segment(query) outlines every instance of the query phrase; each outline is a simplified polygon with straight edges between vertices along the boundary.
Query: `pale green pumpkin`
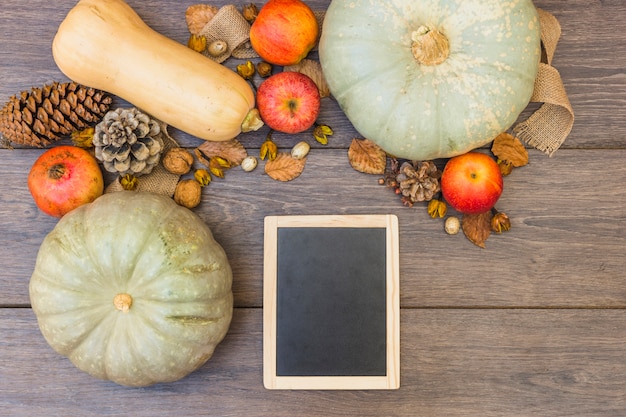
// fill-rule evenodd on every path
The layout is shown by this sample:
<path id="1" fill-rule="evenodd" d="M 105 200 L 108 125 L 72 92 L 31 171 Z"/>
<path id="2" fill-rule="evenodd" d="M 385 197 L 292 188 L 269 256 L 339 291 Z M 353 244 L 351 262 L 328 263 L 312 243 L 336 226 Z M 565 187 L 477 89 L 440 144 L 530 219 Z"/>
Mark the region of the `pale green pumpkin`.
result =
<path id="1" fill-rule="evenodd" d="M 331 92 L 350 121 L 361 135 L 374 141 L 390 154 L 412 160 L 427 160 L 454 156 L 484 145 L 509 128 L 528 104 L 531 97 L 541 55 L 539 18 L 531 0 L 333 0 L 326 13 L 319 46 L 320 61 Z"/>
<path id="2" fill-rule="evenodd" d="M 232 317 L 233 299 L 231 288 L 232 272 L 223 249 L 214 239 L 208 227 L 196 214 L 176 204 L 169 198 L 154 194 L 123 191 L 105 195 L 65 215 L 45 238 L 40 248 L 30 283 L 30 298 L 41 331 L 48 343 L 59 353 L 66 356 L 80 369 L 94 376 L 128 386 L 141 386 L 178 380 L 203 365 L 226 334 Z"/>

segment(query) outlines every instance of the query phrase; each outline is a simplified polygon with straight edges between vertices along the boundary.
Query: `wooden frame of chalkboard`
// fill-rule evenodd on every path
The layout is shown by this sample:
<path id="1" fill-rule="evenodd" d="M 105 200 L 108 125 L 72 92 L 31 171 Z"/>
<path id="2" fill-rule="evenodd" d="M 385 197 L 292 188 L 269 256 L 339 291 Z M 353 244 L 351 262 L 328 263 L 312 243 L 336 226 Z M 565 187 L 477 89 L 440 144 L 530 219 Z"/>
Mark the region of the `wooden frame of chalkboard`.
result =
<path id="1" fill-rule="evenodd" d="M 396 389 L 400 387 L 399 252 L 398 221 L 395 215 L 315 215 L 311 216 L 269 216 L 265 218 L 264 255 L 263 338 L 263 381 L 266 389 Z"/>

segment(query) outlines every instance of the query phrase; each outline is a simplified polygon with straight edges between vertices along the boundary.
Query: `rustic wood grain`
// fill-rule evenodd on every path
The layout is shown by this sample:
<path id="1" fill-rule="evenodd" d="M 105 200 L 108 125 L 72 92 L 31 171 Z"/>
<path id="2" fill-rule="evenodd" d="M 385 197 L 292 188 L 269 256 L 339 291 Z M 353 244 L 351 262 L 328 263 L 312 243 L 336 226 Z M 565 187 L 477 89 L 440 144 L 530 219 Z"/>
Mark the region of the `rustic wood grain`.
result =
<path id="1" fill-rule="evenodd" d="M 0 416 L 207 416 L 581 416 L 626 416 L 626 164 L 626 40 L 623 32 L 626 4 L 621 0 L 536 0 L 535 5 L 555 14 L 563 29 L 553 63 L 560 73 L 576 115 L 575 127 L 561 149 L 551 158 L 531 149 L 531 163 L 505 179 L 505 191 L 497 206 L 512 218 L 513 230 L 501 236 L 491 236 L 482 251 L 460 235 L 446 236 L 441 221 L 429 219 L 423 206 L 404 208 L 390 190 L 377 184 L 377 177 L 356 172 L 347 163 L 347 149 L 353 137 L 359 136 L 332 98 L 323 99 L 320 121 L 336 130 L 327 147 L 314 143 L 303 174 L 295 181 L 280 184 L 263 174 L 262 165 L 250 174 L 235 168 L 207 188 L 196 212 L 210 226 L 230 258 L 234 274 L 235 313 L 231 330 L 208 364 L 180 382 L 133 390 L 87 376 L 50 348 L 40 334 L 28 297 L 28 282 L 41 241 L 57 222 L 37 209 L 25 185 L 31 164 L 44 151 L 20 147 L 0 152 Z M 399 391 L 267 391 L 262 386 L 262 325 L 263 217 L 286 214 L 396 214 L 400 225 L 401 387 Z M 76 0 L 4 0 L 0 9 L 0 105 L 13 94 L 54 81 L 66 80 L 54 63 L 50 47 L 54 32 Z M 184 44 L 188 40 L 184 12 L 194 0 L 127 0 L 152 28 Z M 310 131 L 297 135 L 274 134 L 274 139 L 285 151 L 300 140 L 311 141 Z M 256 154 L 268 129 L 239 137 L 251 154 Z M 183 146 L 194 148 L 202 141 L 171 128 L 171 135 Z M 309 0 L 312 9 L 323 10 L 330 0 Z M 232 59 L 225 64 L 233 69 L 238 62 Z M 114 106 L 128 104 L 116 98 Z"/>
<path id="2" fill-rule="evenodd" d="M 177 415 L 286 417 L 301 416 L 363 417 L 400 416 L 524 416 L 561 417 L 618 416 L 626 414 L 626 351 L 626 322 L 623 318 L 623 310 L 585 310 L 403 309 L 401 316 L 401 388 L 393 391 L 271 391 L 262 387 L 262 314 L 260 309 L 236 309 L 230 332 L 206 365 L 178 382 L 137 389 L 125 388 L 110 382 L 97 380 L 78 370 L 65 358 L 52 351 L 40 335 L 34 318 L 28 309 L 0 310 L 0 414 L 15 417 L 50 416 L 116 416 L 153 417 Z"/>
<path id="3" fill-rule="evenodd" d="M 424 205 L 405 208 L 391 190 L 377 184 L 377 176 L 358 173 L 350 168 L 346 150 L 314 150 L 309 154 L 304 172 L 298 179 L 287 183 L 276 182 L 263 173 L 262 164 L 250 174 L 237 168 L 227 172 L 223 180 L 216 179 L 204 192 L 201 205 L 195 210 L 210 227 L 227 252 L 233 266 L 235 302 L 238 307 L 257 307 L 262 306 L 263 220 L 266 215 L 338 214 L 397 214 L 400 224 L 401 307 L 476 306 L 541 307 L 626 307 L 626 237 L 623 232 L 626 212 L 626 192 L 622 184 L 626 183 L 626 150 L 562 150 L 551 159 L 538 152 L 531 152 L 531 163 L 505 178 L 505 192 L 496 206 L 512 218 L 512 230 L 502 235 L 491 235 L 484 251 L 473 245 L 463 235 L 449 236 L 445 234 L 441 220 L 433 220 L 426 213 Z M 0 179 L 0 225 L 5 233 L 0 234 L 0 245 L 4 248 L 3 279 L 0 283 L 0 305 L 29 305 L 27 286 L 39 243 L 56 221 L 38 211 L 25 186 L 24 177 L 41 150 L 0 151 Z M 599 175 L 599 164 L 611 167 L 611 175 Z"/>

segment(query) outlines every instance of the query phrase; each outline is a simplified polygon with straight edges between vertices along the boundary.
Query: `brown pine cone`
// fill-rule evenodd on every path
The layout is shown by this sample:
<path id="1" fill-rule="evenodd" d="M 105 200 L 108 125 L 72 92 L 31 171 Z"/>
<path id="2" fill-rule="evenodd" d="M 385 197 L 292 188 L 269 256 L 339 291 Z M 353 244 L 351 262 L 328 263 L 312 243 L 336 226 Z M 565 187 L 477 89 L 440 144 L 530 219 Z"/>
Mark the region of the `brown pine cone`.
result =
<path id="1" fill-rule="evenodd" d="M 60 83 L 56 82 L 39 88 L 33 88 L 29 91 L 24 91 L 17 95 L 12 96 L 0 111 L 0 134 L 6 142 L 38 147 L 43 147 L 67 135 L 95 124 L 101 119 L 108 110 L 113 98 L 101 91 L 83 86 L 73 82 Z"/>
<path id="2" fill-rule="evenodd" d="M 413 162 L 404 162 L 400 167 L 396 179 L 397 184 L 406 203 L 410 205 L 416 202 L 429 201 L 440 191 L 440 182 L 441 172 L 432 161 L 415 161 Z"/>

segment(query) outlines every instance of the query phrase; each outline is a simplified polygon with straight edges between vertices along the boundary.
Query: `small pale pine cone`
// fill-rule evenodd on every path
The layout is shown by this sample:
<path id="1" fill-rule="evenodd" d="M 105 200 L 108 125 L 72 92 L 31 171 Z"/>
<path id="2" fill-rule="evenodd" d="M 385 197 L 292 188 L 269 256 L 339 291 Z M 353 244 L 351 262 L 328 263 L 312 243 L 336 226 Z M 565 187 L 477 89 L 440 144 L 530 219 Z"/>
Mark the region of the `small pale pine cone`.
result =
<path id="1" fill-rule="evenodd" d="M 149 174 L 158 163 L 165 144 L 160 137 L 160 127 L 158 122 L 135 108 L 125 109 L 119 108 L 108 112 L 100 123 L 96 125 L 93 141 L 96 158 L 102 162 L 104 167 L 108 171 L 122 175 L 131 174 L 137 176 Z"/>

